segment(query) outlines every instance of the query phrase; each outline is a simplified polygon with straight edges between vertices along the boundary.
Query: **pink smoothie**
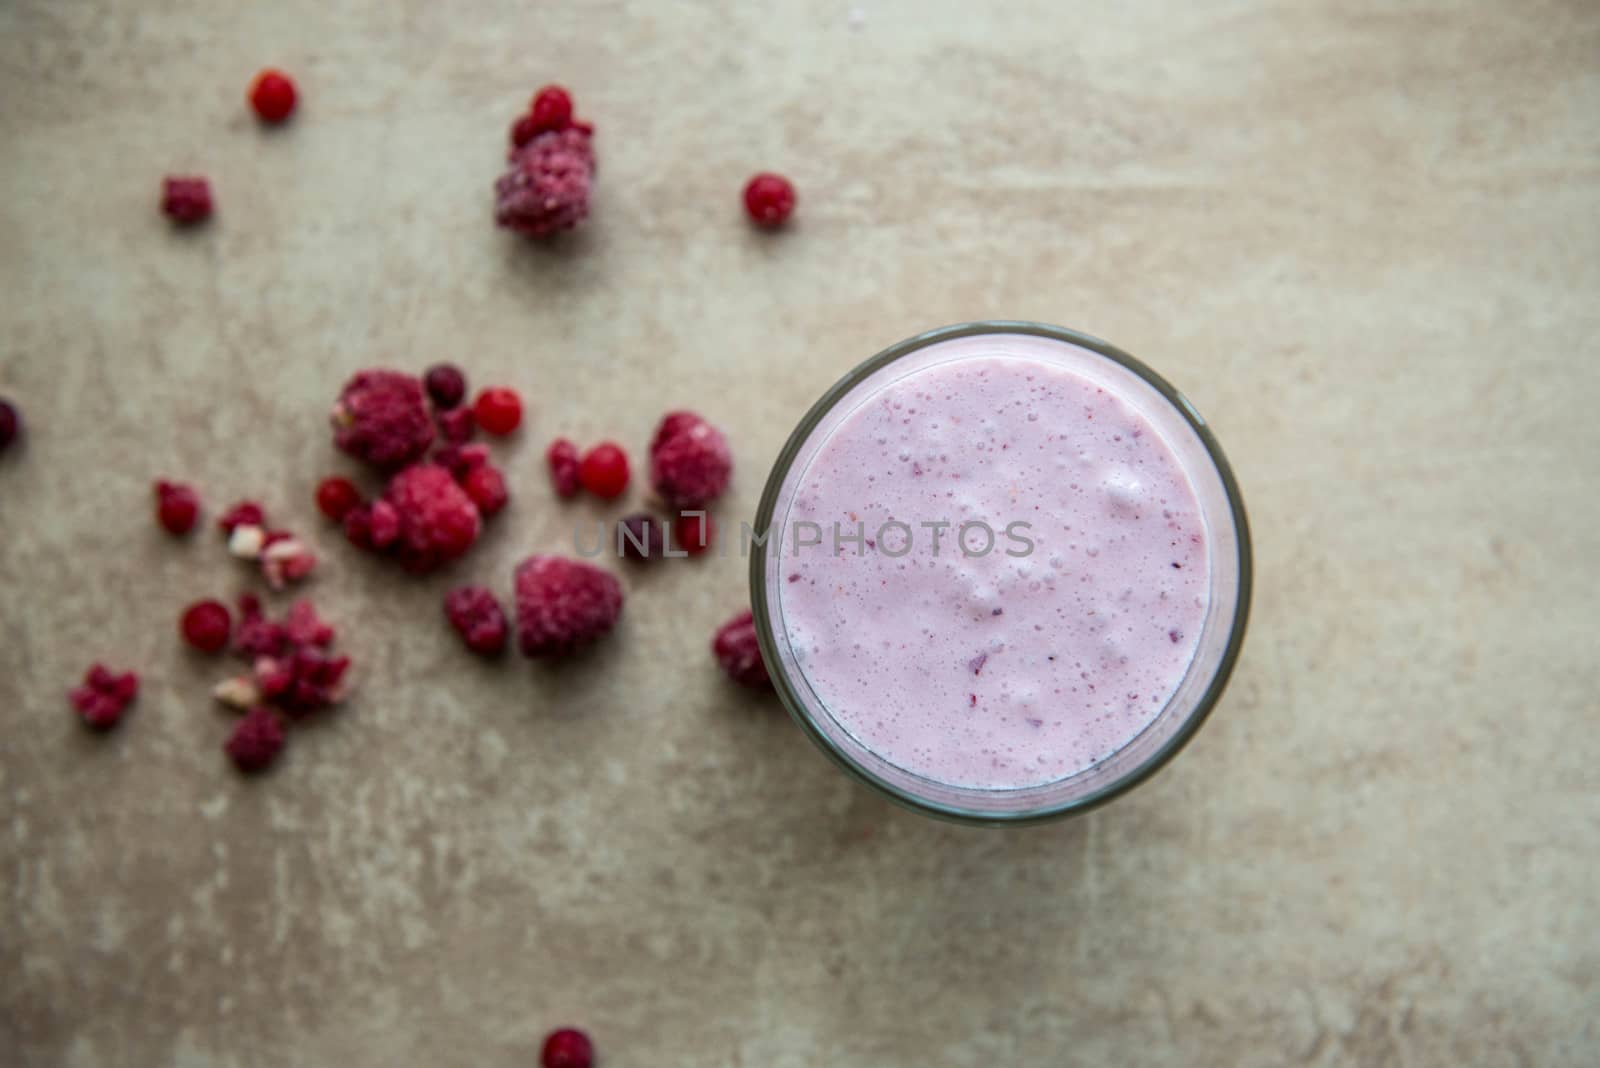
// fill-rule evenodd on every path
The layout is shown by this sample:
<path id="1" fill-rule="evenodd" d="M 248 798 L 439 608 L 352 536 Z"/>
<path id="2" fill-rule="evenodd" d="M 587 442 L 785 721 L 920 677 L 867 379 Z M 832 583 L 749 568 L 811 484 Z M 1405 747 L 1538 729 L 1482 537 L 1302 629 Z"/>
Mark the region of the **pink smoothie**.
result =
<path id="1" fill-rule="evenodd" d="M 864 746 L 909 772 L 952 785 L 1006 790 L 1052 782 L 1089 768 L 1133 739 L 1159 715 L 1190 667 L 1208 607 L 1208 545 L 1195 492 L 1168 443 L 1134 406 L 1096 382 L 1057 364 L 1012 356 L 971 355 L 917 370 L 863 398 L 822 444 L 800 478 L 783 526 L 779 614 L 803 678 L 831 716 Z M 992 550 L 979 526 L 967 528 L 965 553 L 956 541 L 960 524 L 976 521 L 995 531 Z M 935 555 L 930 523 L 948 522 Z M 817 524 L 823 544 L 795 546 L 814 537 L 805 523 Z"/>

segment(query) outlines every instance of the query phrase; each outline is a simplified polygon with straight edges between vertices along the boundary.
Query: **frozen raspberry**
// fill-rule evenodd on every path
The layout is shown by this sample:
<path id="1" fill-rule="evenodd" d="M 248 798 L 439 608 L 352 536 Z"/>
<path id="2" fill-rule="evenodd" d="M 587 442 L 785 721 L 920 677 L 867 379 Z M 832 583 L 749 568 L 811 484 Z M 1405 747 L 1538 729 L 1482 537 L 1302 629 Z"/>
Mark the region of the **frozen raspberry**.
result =
<path id="1" fill-rule="evenodd" d="M 612 499 L 624 492 L 629 480 L 629 467 L 626 454 L 616 443 L 606 442 L 589 449 L 580 462 L 579 479 L 585 490 L 604 499 Z"/>
<path id="2" fill-rule="evenodd" d="M 251 501 L 242 501 L 231 507 L 219 518 L 218 525 L 226 535 L 231 536 L 238 527 L 245 526 L 264 527 L 266 523 L 264 509 L 258 503 Z"/>
<path id="3" fill-rule="evenodd" d="M 567 90 L 557 85 L 547 85 L 538 90 L 530 102 L 529 116 L 533 119 L 538 132 L 561 130 L 571 125 L 573 114 L 573 102 Z"/>
<path id="4" fill-rule="evenodd" d="M 241 772 L 252 773 L 263 771 L 275 761 L 285 744 L 286 734 L 282 722 L 272 710 L 263 706 L 256 706 L 238 721 L 224 746 L 224 751 Z"/>
<path id="5" fill-rule="evenodd" d="M 116 673 L 96 662 L 87 672 L 82 685 L 72 690 L 69 695 L 72 704 L 87 725 L 98 730 L 107 730 L 117 725 L 128 706 L 137 696 L 139 681 L 135 673 Z"/>
<path id="6" fill-rule="evenodd" d="M 665 417 L 653 437 L 650 457 L 652 486 L 669 506 L 676 509 L 699 509 L 719 497 L 727 488 L 732 472 L 732 456 L 725 435 L 698 416 L 687 412 L 673 412 Z"/>
<path id="7" fill-rule="evenodd" d="M 574 227 L 587 216 L 590 190 L 595 170 L 595 159 L 588 131 L 570 127 L 538 134 L 511 152 L 508 168 L 495 183 L 497 224 L 528 236 L 541 237 Z"/>
<path id="8" fill-rule="evenodd" d="M 546 1038 L 541 1051 L 541 1068 L 592 1068 L 594 1061 L 594 1052 L 592 1042 L 584 1032 L 569 1027 L 552 1031 Z"/>
<path id="9" fill-rule="evenodd" d="M 482 516 L 487 517 L 497 514 L 508 503 L 509 495 L 503 476 L 499 470 L 491 465 L 486 464 L 470 469 L 461 480 L 460 485 L 478 508 Z"/>
<path id="10" fill-rule="evenodd" d="M 503 609 L 491 591 L 483 587 L 466 586 L 450 591 L 444 599 L 444 610 L 447 618 L 470 650 L 481 655 L 490 656 L 500 653 L 506 645 L 509 627 Z"/>
<path id="11" fill-rule="evenodd" d="M 437 423 L 441 434 L 448 443 L 460 445 L 471 440 L 477 428 L 475 413 L 471 407 L 457 407 L 437 414 Z"/>
<path id="12" fill-rule="evenodd" d="M 558 497 L 570 498 L 576 495 L 581 487 L 580 474 L 580 459 L 578 450 L 572 442 L 564 438 L 557 438 L 549 447 L 546 457 Z"/>
<path id="13" fill-rule="evenodd" d="M 330 477 L 323 480 L 317 487 L 315 497 L 318 508 L 327 518 L 335 522 L 341 522 L 351 510 L 362 503 L 362 496 L 358 488 L 348 479 L 341 477 Z"/>
<path id="14" fill-rule="evenodd" d="M 665 526 L 646 513 L 636 513 L 619 520 L 618 542 L 620 554 L 625 558 L 639 560 L 660 558 L 663 554 L 666 537 Z"/>
<path id="15" fill-rule="evenodd" d="M 188 485 L 158 480 L 153 488 L 157 504 L 157 517 L 160 524 L 167 532 L 175 536 L 183 536 L 193 530 L 199 514 L 199 499 L 197 493 Z"/>
<path id="16" fill-rule="evenodd" d="M 417 464 L 403 470 L 392 479 L 386 493 L 386 500 L 400 517 L 400 535 L 397 545 L 402 565 L 414 573 L 429 572 L 464 554 L 476 540 L 480 530 L 480 515 L 476 505 L 445 468 L 431 464 Z"/>
<path id="17" fill-rule="evenodd" d="M 449 470 L 458 481 L 462 481 L 472 471 L 489 463 L 491 455 L 487 446 L 479 444 L 455 445 L 451 444 L 436 450 L 432 458 L 432 462 Z"/>
<path id="18" fill-rule="evenodd" d="M 208 181 L 202 177 L 168 177 L 163 180 L 161 211 L 179 225 L 191 225 L 207 219 L 213 212 L 213 203 Z"/>
<path id="19" fill-rule="evenodd" d="M 455 409 L 462 401 L 466 393 L 466 379 L 464 373 L 457 366 L 447 363 L 441 363 L 431 367 L 425 372 L 424 379 L 425 388 L 430 398 L 439 410 Z"/>
<path id="20" fill-rule="evenodd" d="M 231 616 L 227 608 L 217 600 L 205 600 L 196 603 L 187 608 L 180 620 L 180 631 L 186 642 L 197 650 L 208 653 L 217 653 L 228 645 L 232 626 Z"/>
<path id="21" fill-rule="evenodd" d="M 672 535 L 673 545 L 691 556 L 697 556 L 711 548 L 714 543 L 716 528 L 711 516 L 702 512 L 683 513 L 674 521 Z"/>
<path id="22" fill-rule="evenodd" d="M 260 72 L 250 87 L 249 98 L 252 107 L 262 121 L 272 124 L 280 123 L 287 119 L 296 106 L 297 92 L 293 81 L 280 71 L 268 68 Z"/>
<path id="23" fill-rule="evenodd" d="M 277 536 L 282 532 L 273 532 L 260 554 L 260 563 L 263 576 L 272 589 L 280 590 L 290 583 L 301 581 L 308 577 L 315 568 L 317 561 L 315 554 L 300 540 L 292 536 Z"/>
<path id="24" fill-rule="evenodd" d="M 421 381 L 414 376 L 394 371 L 374 369 L 359 372 L 348 381 L 331 413 L 336 445 L 344 451 L 381 468 L 399 467 L 424 455 L 434 440 L 435 432 Z"/>
<path id="25" fill-rule="evenodd" d="M 478 394 L 473 408 L 475 423 L 488 433 L 499 436 L 510 434 L 520 425 L 522 414 L 522 405 L 519 395 L 513 390 L 502 387 L 486 388 Z"/>
<path id="26" fill-rule="evenodd" d="M 297 646 L 329 646 L 335 638 L 334 628 L 319 617 L 310 601 L 301 598 L 292 605 L 282 624 L 283 633 L 287 641 Z"/>
<path id="27" fill-rule="evenodd" d="M 262 656 L 275 656 L 289 648 L 290 642 L 284 629 L 281 625 L 266 618 L 259 598 L 253 594 L 244 594 L 238 600 L 239 624 L 234 633 L 233 650 L 238 655 L 253 659 Z"/>
<path id="28" fill-rule="evenodd" d="M 729 677 L 739 684 L 754 688 L 769 687 L 771 682 L 761 654 L 752 612 L 747 610 L 733 617 L 716 632 L 712 644 L 712 650 L 716 660 Z"/>
<path id="29" fill-rule="evenodd" d="M 531 657 L 563 655 L 610 632 L 619 617 L 624 599 L 621 585 L 613 575 L 590 564 L 560 557 L 535 555 L 522 562 L 516 570 L 515 587 L 519 645 L 524 655 Z"/>
<path id="30" fill-rule="evenodd" d="M 300 718 L 340 702 L 344 696 L 343 679 L 350 665 L 350 658 L 343 656 L 333 656 L 309 647 L 301 647 L 286 660 L 290 683 L 277 697 L 278 702 L 292 718 Z M 258 684 L 262 681 L 258 672 Z"/>
<path id="31" fill-rule="evenodd" d="M 0 454 L 4 452 L 21 434 L 21 417 L 16 407 L 8 400 L 0 397 Z"/>
<path id="32" fill-rule="evenodd" d="M 743 199 L 747 213 L 756 224 L 765 228 L 775 228 L 782 225 L 793 211 L 796 201 L 796 194 L 793 186 L 785 177 L 764 171 L 752 177 L 744 188 Z"/>

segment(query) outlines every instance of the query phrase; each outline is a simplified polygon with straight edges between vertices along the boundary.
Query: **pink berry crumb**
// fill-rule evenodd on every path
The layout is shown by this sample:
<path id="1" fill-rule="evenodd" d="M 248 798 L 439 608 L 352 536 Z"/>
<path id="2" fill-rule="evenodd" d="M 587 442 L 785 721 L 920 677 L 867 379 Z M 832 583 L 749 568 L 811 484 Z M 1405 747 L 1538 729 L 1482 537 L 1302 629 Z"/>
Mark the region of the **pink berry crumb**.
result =
<path id="1" fill-rule="evenodd" d="M 715 658 L 726 674 L 734 681 L 747 687 L 762 688 L 771 686 L 770 678 L 762 657 L 752 612 L 747 609 L 726 622 L 714 635 L 712 650 Z"/>
<path id="2" fill-rule="evenodd" d="M 623 605 L 623 590 L 615 576 L 591 564 L 556 556 L 536 555 L 525 560 L 516 568 L 515 591 L 519 645 L 523 654 L 530 657 L 563 656 L 607 634 L 616 624 Z"/>
<path id="3" fill-rule="evenodd" d="M 139 682 L 138 676 L 131 672 L 117 673 L 96 662 L 89 668 L 81 685 L 69 692 L 70 700 L 86 725 L 97 730 L 108 730 L 117 725 L 128 707 L 137 697 Z"/>
<path id="4" fill-rule="evenodd" d="M 546 1038 L 541 1051 L 541 1068 L 592 1068 L 594 1061 L 593 1043 L 583 1031 L 572 1028 L 563 1028 L 551 1032 Z"/>
<path id="5" fill-rule="evenodd" d="M 163 180 L 161 210 L 174 222 L 181 225 L 191 225 L 207 219 L 213 213 L 213 203 L 208 181 L 202 177 L 168 177 Z"/>
<path id="6" fill-rule="evenodd" d="M 263 771 L 276 760 L 284 746 L 286 735 L 282 721 L 269 707 L 257 706 L 248 711 L 236 724 L 224 746 L 226 754 L 240 771 L 249 774 Z"/>
<path id="7" fill-rule="evenodd" d="M 242 526 L 264 527 L 266 522 L 264 509 L 260 504 L 249 500 L 239 502 L 227 510 L 218 520 L 218 525 L 225 534 L 231 536 L 236 529 Z"/>
<path id="8" fill-rule="evenodd" d="M 445 596 L 444 609 L 447 618 L 469 650 L 484 656 L 492 656 L 502 652 L 507 642 L 509 627 L 504 611 L 492 592 L 483 587 L 467 586 L 452 590 Z"/>

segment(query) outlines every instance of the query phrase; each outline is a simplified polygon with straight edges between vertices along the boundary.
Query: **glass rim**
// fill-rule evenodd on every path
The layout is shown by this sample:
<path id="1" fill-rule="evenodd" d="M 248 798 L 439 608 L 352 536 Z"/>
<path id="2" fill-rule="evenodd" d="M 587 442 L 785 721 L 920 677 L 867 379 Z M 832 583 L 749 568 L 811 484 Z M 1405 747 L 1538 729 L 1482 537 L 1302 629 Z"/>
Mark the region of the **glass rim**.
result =
<path id="1" fill-rule="evenodd" d="M 1170 738 L 1126 774 L 1083 796 L 1039 809 L 992 813 L 929 801 L 886 781 L 849 758 L 815 722 L 783 668 L 772 623 L 766 583 L 769 538 L 754 543 L 750 561 L 751 601 L 759 645 L 781 702 L 812 743 L 853 778 L 905 808 L 950 822 L 995 826 L 1029 825 L 1083 813 L 1110 801 L 1146 781 L 1175 757 L 1199 730 L 1224 692 L 1241 650 L 1249 614 L 1253 581 L 1251 541 L 1245 508 L 1235 475 L 1207 422 L 1182 393 L 1136 357 L 1101 339 L 1069 328 L 1023 320 L 985 320 L 955 324 L 926 331 L 889 346 L 856 366 L 826 391 L 805 413 L 774 462 L 759 502 L 754 530 L 769 533 L 779 496 L 795 461 L 819 423 L 858 385 L 890 363 L 939 342 L 985 334 L 1020 334 L 1044 337 L 1081 347 L 1119 364 L 1157 391 L 1179 414 L 1201 443 L 1221 482 L 1236 533 L 1239 573 L 1235 612 L 1222 656 L 1195 708 Z"/>

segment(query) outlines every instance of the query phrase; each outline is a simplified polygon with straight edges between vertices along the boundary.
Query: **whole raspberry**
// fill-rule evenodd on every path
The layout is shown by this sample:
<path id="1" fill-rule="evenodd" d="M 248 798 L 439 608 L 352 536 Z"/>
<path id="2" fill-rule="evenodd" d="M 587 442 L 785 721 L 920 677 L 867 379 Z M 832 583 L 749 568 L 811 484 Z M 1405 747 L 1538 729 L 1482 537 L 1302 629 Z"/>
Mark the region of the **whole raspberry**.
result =
<path id="1" fill-rule="evenodd" d="M 691 556 L 697 556 L 709 550 L 715 542 L 716 526 L 711 516 L 702 512 L 683 513 L 673 522 L 672 541 L 674 546 Z"/>
<path id="2" fill-rule="evenodd" d="M 483 587 L 466 586 L 449 591 L 444 600 L 444 610 L 446 617 L 470 650 L 481 655 L 490 656 L 500 653 L 507 643 L 509 628 L 504 611 L 492 592 Z"/>
<path id="3" fill-rule="evenodd" d="M 524 560 L 516 569 L 515 586 L 519 646 L 524 656 L 537 657 L 566 654 L 610 632 L 620 615 L 623 601 L 622 587 L 614 576 L 590 564 L 561 557 L 537 555 Z"/>
<path id="4" fill-rule="evenodd" d="M 208 653 L 217 653 L 229 644 L 232 623 L 229 611 L 223 604 L 215 600 L 204 600 L 189 606 L 181 617 L 180 631 L 185 641 L 195 649 Z"/>
<path id="5" fill-rule="evenodd" d="M 665 546 L 666 534 L 664 525 L 646 513 L 636 513 L 619 520 L 618 542 L 619 552 L 623 557 L 636 560 L 657 559 L 661 557 Z"/>
<path id="6" fill-rule="evenodd" d="M 594 1052 L 592 1042 L 584 1032 L 571 1028 L 563 1028 L 551 1032 L 546 1038 L 541 1051 L 541 1068 L 593 1068 Z"/>
<path id="7" fill-rule="evenodd" d="M 495 214 L 498 225 L 529 236 L 541 237 L 572 228 L 585 218 L 596 164 L 588 132 L 570 127 L 542 133 L 512 151 L 508 167 L 495 184 L 496 203 Z"/>
<path id="8" fill-rule="evenodd" d="M 348 381 L 331 413 L 336 445 L 344 451 L 381 468 L 397 468 L 424 455 L 433 442 L 435 432 L 421 381 L 414 376 L 390 370 L 372 369 L 359 372 Z"/>
<path id="9" fill-rule="evenodd" d="M 697 509 L 713 501 L 725 491 L 730 481 L 733 463 L 730 449 L 724 434 L 699 417 L 689 412 L 674 412 L 665 417 L 653 437 L 650 457 L 652 486 L 667 504 L 674 509 Z"/>
<path id="10" fill-rule="evenodd" d="M 202 177 L 168 177 L 163 180 L 161 211 L 179 225 L 190 225 L 207 219 L 213 212 L 213 201 L 207 180 Z"/>
<path id="11" fill-rule="evenodd" d="M 467 385 L 465 376 L 458 366 L 442 362 L 431 367 L 424 373 L 424 382 L 427 393 L 437 408 L 441 410 L 453 409 L 459 405 L 465 397 Z"/>
<path id="12" fill-rule="evenodd" d="M 258 706 L 251 709 L 238 721 L 224 746 L 227 755 L 241 772 L 252 773 L 263 771 L 275 761 L 285 744 L 286 736 L 283 724 L 279 718 L 270 708 Z"/>
<path id="13" fill-rule="evenodd" d="M 470 441 L 477 428 L 475 413 L 471 406 L 455 408 L 438 413 L 437 422 L 441 434 L 448 443 L 460 445 Z"/>
<path id="14" fill-rule="evenodd" d="M 241 501 L 230 508 L 219 518 L 218 525 L 223 532 L 230 537 L 236 529 L 242 526 L 264 527 L 266 522 L 264 510 L 260 504 L 252 501 Z"/>
<path id="15" fill-rule="evenodd" d="M 580 471 L 581 463 L 578 449 L 569 439 L 557 438 L 549 447 L 546 456 L 556 491 L 559 497 L 570 498 L 576 495 L 581 488 Z"/>
<path id="16" fill-rule="evenodd" d="M 261 71 L 251 85 L 248 97 L 252 107 L 262 121 L 273 124 L 280 123 L 287 119 L 294 109 L 297 101 L 297 90 L 292 80 L 280 71 L 271 68 Z"/>
<path id="17" fill-rule="evenodd" d="M 188 485 L 158 480 L 154 486 L 158 522 L 169 533 L 175 536 L 182 536 L 190 533 L 195 525 L 199 512 L 199 499 L 197 493 Z"/>
<path id="18" fill-rule="evenodd" d="M 627 456 L 621 447 L 611 442 L 605 442 L 591 448 L 581 459 L 579 473 L 579 479 L 584 489 L 603 499 L 612 499 L 622 494 L 628 485 L 630 473 Z"/>
<path id="19" fill-rule="evenodd" d="M 87 672 L 82 684 L 68 693 L 71 702 L 86 724 L 95 730 L 107 730 L 117 725 L 128 706 L 137 696 L 139 681 L 135 673 L 116 673 L 96 662 Z"/>
<path id="20" fill-rule="evenodd" d="M 743 194 L 744 205 L 749 216 L 756 224 L 765 228 L 775 228 L 782 225 L 793 211 L 796 201 L 796 194 L 793 186 L 785 177 L 764 171 L 752 177 L 745 187 Z"/>
<path id="21" fill-rule="evenodd" d="M 17 408 L 8 400 L 0 397 L 0 453 L 2 453 L 20 436 L 22 427 L 20 415 Z"/>
<path id="22" fill-rule="evenodd" d="M 316 489 L 315 497 L 318 508 L 327 518 L 335 522 L 341 522 L 351 510 L 362 503 L 362 494 L 352 481 L 342 477 L 330 477 L 323 480 Z"/>
<path id="23" fill-rule="evenodd" d="M 522 403 L 520 397 L 514 390 L 504 387 L 491 387 L 481 391 L 474 402 L 473 411 L 476 424 L 490 434 L 501 436 L 509 434 L 519 426 L 522 418 Z"/>
<path id="24" fill-rule="evenodd" d="M 484 464 L 469 470 L 459 483 L 484 517 L 494 516 L 508 504 L 509 495 L 502 473 L 492 465 Z"/>
<path id="25" fill-rule="evenodd" d="M 431 464 L 416 464 L 403 470 L 390 481 L 385 498 L 398 515 L 400 522 L 399 539 L 396 543 L 402 565 L 414 573 L 429 572 L 464 554 L 478 538 L 481 516 L 473 501 L 444 467 Z"/>
<path id="26" fill-rule="evenodd" d="M 754 688 L 771 687 L 770 678 L 762 657 L 751 611 L 746 610 L 733 617 L 716 632 L 711 647 L 717 662 L 732 680 L 742 685 Z"/>

